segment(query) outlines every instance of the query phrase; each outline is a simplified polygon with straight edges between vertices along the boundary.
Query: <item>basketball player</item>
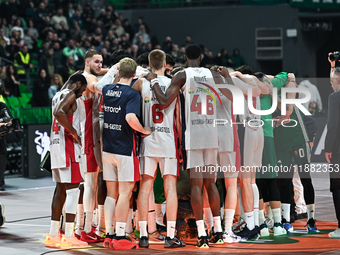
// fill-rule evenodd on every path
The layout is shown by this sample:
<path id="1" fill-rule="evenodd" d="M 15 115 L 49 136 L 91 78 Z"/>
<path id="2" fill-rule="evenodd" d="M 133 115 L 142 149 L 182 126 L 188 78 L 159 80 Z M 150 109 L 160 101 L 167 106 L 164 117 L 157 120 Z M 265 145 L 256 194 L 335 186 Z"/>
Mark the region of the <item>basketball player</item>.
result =
<path id="1" fill-rule="evenodd" d="M 73 74 L 62 88 L 53 98 L 52 103 L 52 113 L 53 115 L 51 131 L 51 143 L 50 147 L 51 157 L 51 164 L 53 179 L 57 184 L 55 193 L 52 202 L 52 211 L 50 232 L 47 235 L 45 242 L 45 247 L 58 248 L 78 248 L 87 247 L 88 243 L 78 240 L 74 235 L 74 222 L 79 194 L 79 184 L 82 178 L 81 171 L 81 140 L 77 132 L 79 129 L 79 112 L 76 99 L 80 97 L 85 90 L 87 83 L 85 77 L 80 74 Z M 65 235 L 59 236 L 60 220 L 64 203 L 66 214 Z"/>

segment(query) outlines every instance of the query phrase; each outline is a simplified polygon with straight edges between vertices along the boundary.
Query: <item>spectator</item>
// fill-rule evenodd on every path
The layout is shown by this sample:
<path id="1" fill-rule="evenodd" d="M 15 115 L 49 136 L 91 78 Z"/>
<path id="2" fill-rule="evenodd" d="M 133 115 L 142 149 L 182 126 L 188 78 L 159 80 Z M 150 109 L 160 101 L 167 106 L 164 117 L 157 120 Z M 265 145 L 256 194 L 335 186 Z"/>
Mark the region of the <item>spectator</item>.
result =
<path id="1" fill-rule="evenodd" d="M 135 33 L 138 33 L 140 30 L 140 26 L 143 25 L 145 29 L 145 32 L 148 33 L 150 32 L 149 28 L 145 22 L 144 23 L 143 17 L 139 17 L 137 21 L 134 25 L 133 30 L 134 28 Z"/>
<path id="2" fill-rule="evenodd" d="M 10 35 L 10 29 L 11 31 L 10 27 L 9 27 L 6 19 L 1 17 L 1 14 L 0 17 L 0 28 L 4 29 L 5 33 L 5 37 L 6 35 L 9 39 Z"/>
<path id="3" fill-rule="evenodd" d="M 81 12 L 78 10 L 76 10 L 72 17 L 72 19 L 70 19 L 69 24 L 71 25 L 73 24 L 74 26 L 74 22 L 78 22 L 79 25 L 82 29 L 83 27 L 83 22 L 81 16 Z"/>
<path id="4" fill-rule="evenodd" d="M 94 17 L 94 11 L 91 5 L 91 2 L 87 2 L 85 5 L 84 9 L 81 15 L 81 18 L 83 22 L 84 27 L 89 27 L 87 26 L 91 25 L 91 22 Z"/>
<path id="5" fill-rule="evenodd" d="M 224 66 L 229 67 L 233 66 L 233 63 L 228 53 L 227 49 L 224 48 L 223 47 L 217 55 L 214 62 L 218 65 L 220 66 Z"/>
<path id="6" fill-rule="evenodd" d="M 48 90 L 50 86 L 50 79 L 47 74 L 45 69 L 41 69 L 38 73 L 38 75 L 35 81 L 33 89 L 33 95 L 31 101 L 32 106 L 35 107 L 46 107 L 50 105 L 50 102 L 48 94 Z"/>
<path id="7" fill-rule="evenodd" d="M 133 38 L 134 36 L 134 31 L 128 19 L 124 19 L 123 22 L 123 27 L 125 32 L 129 34 L 129 38 Z"/>
<path id="8" fill-rule="evenodd" d="M 38 31 L 41 31 L 45 26 L 45 21 L 47 16 L 48 18 L 48 12 L 47 14 L 46 6 L 44 2 L 40 2 L 39 6 L 34 15 L 34 23 L 36 24 Z"/>
<path id="9" fill-rule="evenodd" d="M 50 76 L 54 74 L 55 73 L 54 56 L 54 51 L 53 47 L 48 47 L 43 49 L 44 52 L 39 61 L 39 70 L 43 70 L 42 69 L 46 70 L 47 74 Z"/>
<path id="10" fill-rule="evenodd" d="M 4 81 L 5 87 L 5 92 L 6 96 L 9 96 L 20 97 L 20 85 L 19 78 L 18 76 L 16 67 L 13 65 L 8 65 L 6 69 L 6 77 Z"/>
<path id="11" fill-rule="evenodd" d="M 25 45 L 27 45 L 29 52 L 32 52 L 34 48 L 35 42 L 31 36 L 29 34 L 29 30 L 25 30 L 24 40 L 23 38 L 23 40 Z"/>
<path id="12" fill-rule="evenodd" d="M 34 27 L 34 23 L 32 19 L 28 20 L 28 28 L 29 34 L 33 40 L 37 41 L 39 37 L 39 33 L 37 29 Z"/>
<path id="13" fill-rule="evenodd" d="M 76 69 L 75 65 L 74 64 L 74 60 L 73 56 L 69 56 L 68 58 L 67 56 L 66 64 L 62 66 L 62 67 L 60 71 L 60 75 L 61 75 L 63 80 L 66 81 L 69 77 L 70 76 L 75 73 Z"/>
<path id="14" fill-rule="evenodd" d="M 131 48 L 131 44 L 128 39 L 129 34 L 127 33 L 123 34 L 121 37 L 121 42 L 120 40 L 119 44 L 121 47 L 121 48 L 125 50 L 129 48 L 130 46 Z"/>
<path id="15" fill-rule="evenodd" d="M 52 77 L 51 84 L 49 88 L 48 87 L 48 92 L 49 100 L 52 100 L 53 96 L 60 90 L 63 85 L 63 81 L 61 76 L 58 74 L 53 74 Z"/>
<path id="16" fill-rule="evenodd" d="M 59 24 L 59 27 L 56 31 L 58 35 L 58 37 L 62 40 L 68 40 L 66 39 L 70 38 L 70 33 L 68 27 L 67 28 L 65 24 L 62 20 Z"/>
<path id="17" fill-rule="evenodd" d="M 145 45 L 146 44 L 151 41 L 149 35 L 147 33 L 144 25 L 140 25 L 140 27 L 138 33 L 136 33 L 133 40 L 133 44 L 139 45 L 138 41 L 139 43 L 141 40 L 138 38 L 142 37 L 143 40 L 142 41 Z"/>
<path id="18" fill-rule="evenodd" d="M 6 55 L 4 47 L 1 45 L 0 46 L 0 60 L 2 58 L 6 58 Z"/>
<path id="19" fill-rule="evenodd" d="M 5 34 L 5 30 L 2 28 L 0 28 L 0 45 L 3 47 L 7 47 L 5 46 L 10 44 L 10 40 Z"/>
<path id="20" fill-rule="evenodd" d="M 72 56 L 73 57 L 75 66 L 80 66 L 79 69 L 81 69 L 84 59 L 84 53 L 81 49 L 76 46 L 76 42 L 72 39 L 70 39 L 68 43 L 68 46 L 63 49 L 63 55 L 66 57 Z"/>
<path id="21" fill-rule="evenodd" d="M 60 48 L 60 43 L 57 41 L 53 43 L 52 46 L 54 53 L 54 62 L 55 70 L 58 74 L 59 72 L 59 71 L 63 66 L 63 60 L 62 62 L 63 57 L 62 52 Z"/>
<path id="22" fill-rule="evenodd" d="M 61 23 L 64 23 L 64 28 L 68 30 L 69 28 L 67 19 L 63 14 L 63 9 L 58 7 L 56 15 L 52 16 L 51 20 L 51 24 L 57 31 L 60 27 Z"/>
<path id="23" fill-rule="evenodd" d="M 15 31 L 19 31 L 21 33 L 19 34 L 21 39 L 25 38 L 24 37 L 24 33 L 22 21 L 20 18 L 17 18 L 15 22 L 15 26 L 12 27 L 11 32 L 12 34 L 14 30 Z"/>
<path id="24" fill-rule="evenodd" d="M 167 36 L 164 42 L 163 41 L 162 50 L 166 53 L 170 53 L 172 50 L 173 45 L 172 40 L 170 36 Z"/>
<path id="25" fill-rule="evenodd" d="M 108 53 L 107 48 L 103 47 L 101 50 L 101 52 L 103 59 L 102 67 L 104 68 L 108 68 L 111 64 L 110 57 L 110 53 Z"/>
<path id="26" fill-rule="evenodd" d="M 190 44 L 194 44 L 194 42 L 192 40 L 190 35 L 187 35 L 183 44 L 184 48 L 185 47 Z"/>
<path id="27" fill-rule="evenodd" d="M 33 66 L 31 63 L 31 57 L 29 51 L 28 53 L 28 49 L 27 45 L 23 45 L 19 51 L 14 55 L 14 66 L 16 66 L 18 71 L 19 77 L 22 76 L 22 78 L 26 78 L 26 72 L 29 71 L 30 68 L 33 68 Z"/>
<path id="28" fill-rule="evenodd" d="M 25 17 L 26 19 L 30 19 L 34 18 L 35 12 L 35 8 L 34 1 L 29 1 L 28 6 L 26 9 L 25 13 Z"/>
<path id="29" fill-rule="evenodd" d="M 74 20 L 73 27 L 70 31 L 70 35 L 72 39 L 78 42 L 81 41 L 82 38 L 84 34 L 80 27 L 79 23 L 76 21 L 75 22 Z"/>
<path id="30" fill-rule="evenodd" d="M 125 33 L 125 31 L 122 25 L 121 26 L 121 21 L 118 19 L 117 18 L 115 22 L 111 27 L 111 29 L 115 29 L 116 33 L 117 36 L 120 37 Z"/>
<path id="31" fill-rule="evenodd" d="M 303 78 L 303 79 L 299 85 L 300 88 L 305 88 L 310 91 L 311 97 L 310 101 L 307 102 L 302 104 L 305 108 L 309 110 L 309 112 L 313 115 L 317 112 L 321 112 L 322 110 L 322 103 L 320 95 L 318 89 L 315 85 L 310 82 L 309 77 L 308 75 L 304 75 Z M 304 98 L 306 96 L 300 94 L 300 98 Z"/>
<path id="32" fill-rule="evenodd" d="M 240 54 L 240 50 L 237 48 L 236 47 L 233 51 L 233 53 L 231 57 L 230 57 L 232 61 L 233 65 L 233 67 L 234 69 L 243 65 L 246 65 L 246 62 L 243 56 L 241 55 Z"/>

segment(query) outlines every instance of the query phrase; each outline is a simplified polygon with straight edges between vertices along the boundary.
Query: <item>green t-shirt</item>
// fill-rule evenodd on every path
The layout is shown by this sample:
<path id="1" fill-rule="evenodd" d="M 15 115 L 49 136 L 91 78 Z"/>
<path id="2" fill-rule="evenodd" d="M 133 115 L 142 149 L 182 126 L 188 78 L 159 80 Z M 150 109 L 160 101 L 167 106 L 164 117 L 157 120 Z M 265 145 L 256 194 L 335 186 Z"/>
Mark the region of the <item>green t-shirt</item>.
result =
<path id="1" fill-rule="evenodd" d="M 290 119 L 295 120 L 288 123 L 284 124 L 285 126 L 280 125 L 274 129 L 274 135 L 275 147 L 279 149 L 288 149 L 298 145 L 306 143 L 305 142 L 305 140 L 300 123 L 297 116 L 296 111 L 297 108 L 294 108 L 293 112 L 289 117 Z M 300 115 L 302 119 L 303 115 L 299 109 Z"/>
<path id="2" fill-rule="evenodd" d="M 274 137 L 273 132 L 273 128 L 271 118 L 272 120 L 272 114 L 267 114 L 269 115 L 262 115 L 260 119 L 264 122 L 263 127 L 264 136 L 270 137 Z M 279 92 L 282 87 L 286 84 L 288 78 L 288 74 L 286 72 L 282 72 L 278 74 L 271 80 L 273 87 L 277 88 Z M 272 104 L 272 96 L 270 95 L 262 95 L 260 96 L 261 110 L 267 110 L 271 108 Z"/>

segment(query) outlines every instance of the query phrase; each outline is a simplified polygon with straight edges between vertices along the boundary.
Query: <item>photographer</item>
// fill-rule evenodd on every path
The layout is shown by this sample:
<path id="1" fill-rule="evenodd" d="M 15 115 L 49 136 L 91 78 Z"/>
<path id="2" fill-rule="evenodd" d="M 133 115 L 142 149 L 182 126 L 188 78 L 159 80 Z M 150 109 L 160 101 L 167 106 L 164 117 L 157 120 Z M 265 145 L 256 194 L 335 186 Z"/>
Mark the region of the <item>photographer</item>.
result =
<path id="1" fill-rule="evenodd" d="M 336 230 L 329 233 L 329 236 L 337 238 L 340 237 L 340 176 L 339 172 L 333 171 L 335 167 L 339 167 L 340 161 L 340 136 L 339 132 L 340 124 L 340 76 L 339 57 L 339 52 L 328 53 L 328 59 L 331 65 L 330 80 L 332 87 L 334 91 L 329 97 L 328 102 L 328 112 L 327 129 L 327 133 L 325 141 L 325 156 L 328 163 L 330 163 L 329 167 L 330 169 L 330 190 L 332 193 L 333 199 L 336 215 L 338 222 L 338 227 Z"/>
<path id="2" fill-rule="evenodd" d="M 1 102 L 0 103 L 0 191 L 1 191 L 5 190 L 4 185 L 5 187 L 4 178 L 4 173 L 6 168 L 7 160 L 7 156 L 6 143 L 5 136 L 7 132 L 3 132 L 3 128 L 4 129 L 6 125 L 10 123 L 12 118 L 13 118 L 8 107 L 5 103 Z M 0 93 L 2 93 L 2 86 L 0 86 Z"/>

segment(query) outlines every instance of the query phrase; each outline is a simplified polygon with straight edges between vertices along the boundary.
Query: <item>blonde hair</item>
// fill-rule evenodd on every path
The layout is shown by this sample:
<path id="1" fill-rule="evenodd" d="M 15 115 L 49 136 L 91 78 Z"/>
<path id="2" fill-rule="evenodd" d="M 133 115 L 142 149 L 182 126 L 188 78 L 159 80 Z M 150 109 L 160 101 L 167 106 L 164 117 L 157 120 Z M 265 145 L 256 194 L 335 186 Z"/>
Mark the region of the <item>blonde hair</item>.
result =
<path id="1" fill-rule="evenodd" d="M 91 58 L 95 55 L 103 55 L 98 51 L 93 49 L 89 49 L 91 50 L 88 50 L 85 54 L 84 58 L 85 60 L 89 58 Z"/>
<path id="2" fill-rule="evenodd" d="M 137 63 L 132 59 L 127 57 L 120 60 L 119 64 L 120 76 L 122 78 L 131 78 L 135 74 L 137 66 Z"/>
<path id="3" fill-rule="evenodd" d="M 163 66 L 166 59 L 166 55 L 162 50 L 156 49 L 149 53 L 148 60 L 149 58 L 149 63 L 152 69 L 156 70 L 160 70 Z"/>
<path id="4" fill-rule="evenodd" d="M 56 74 L 55 73 L 52 77 L 51 85 L 52 84 L 54 83 L 54 78 L 57 77 L 59 78 L 59 84 L 54 84 L 57 85 L 60 89 L 62 87 L 64 83 L 63 84 L 63 80 L 61 76 L 62 75 Z"/>

